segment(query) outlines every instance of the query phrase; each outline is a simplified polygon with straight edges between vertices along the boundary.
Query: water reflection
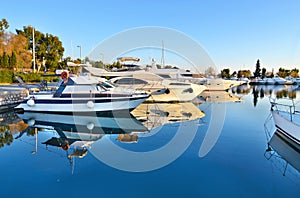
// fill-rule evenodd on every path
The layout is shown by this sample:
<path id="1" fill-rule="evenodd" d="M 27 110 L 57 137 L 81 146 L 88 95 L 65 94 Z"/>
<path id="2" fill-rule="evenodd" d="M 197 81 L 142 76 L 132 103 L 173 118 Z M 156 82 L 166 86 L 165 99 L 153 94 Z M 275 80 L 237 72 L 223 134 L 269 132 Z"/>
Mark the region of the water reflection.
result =
<path id="1" fill-rule="evenodd" d="M 23 121 L 22 119 L 17 116 L 16 112 L 12 109 L 7 109 L 10 111 L 2 111 L 0 114 L 0 148 L 6 146 L 4 145 L 10 146 L 13 141 L 14 140 L 13 135 L 17 133 L 26 129 L 28 127 L 27 126 Z"/>
<path id="2" fill-rule="evenodd" d="M 162 126 L 166 124 L 170 124 L 180 122 L 190 121 L 202 118 L 206 115 L 196 106 L 190 102 L 186 102 L 182 103 L 144 103 L 140 105 L 130 113 L 134 116 L 148 129 L 151 130 L 157 127 Z"/>
<path id="3" fill-rule="evenodd" d="M 300 171 L 300 145 L 296 143 L 282 134 L 280 131 L 276 130 L 272 137 L 271 138 L 268 142 L 268 146 L 266 151 L 264 155 L 269 160 L 281 171 L 284 176 L 288 176 L 290 178 L 296 177 L 300 177 L 299 173 Z"/>
<path id="4" fill-rule="evenodd" d="M 106 134 L 122 134 L 143 133 L 147 133 L 148 129 L 143 125 L 134 117 L 130 114 L 125 114 L 112 117 L 108 116 L 102 116 L 104 117 L 89 115 L 67 115 L 47 114 L 26 112 L 23 114 L 19 114 L 19 115 L 29 127 L 27 128 L 38 128 L 39 130 L 43 129 L 55 131 L 59 137 L 54 137 L 42 143 L 44 144 L 54 146 L 61 147 L 65 150 L 68 150 L 70 146 L 79 147 L 90 147 L 92 143 L 102 138 Z"/>
<path id="5" fill-rule="evenodd" d="M 239 96 L 234 94 L 227 91 L 203 91 L 197 98 L 197 99 L 202 101 L 205 102 L 219 103 L 220 102 L 241 102 L 243 101 L 242 97 Z"/>
<path id="6" fill-rule="evenodd" d="M 280 98 L 286 98 L 293 99 L 297 97 L 297 91 L 300 87 L 297 85 L 259 85 L 253 86 L 245 85 L 241 85 L 231 90 L 231 92 L 237 95 L 245 95 L 252 94 L 253 96 L 253 101 L 254 107 L 257 106 L 259 100 L 264 98 L 265 97 L 271 97 L 279 99 Z"/>
<path id="7" fill-rule="evenodd" d="M 131 113 L 127 112 L 123 114 L 99 116 L 91 115 L 65 115 L 41 113 L 27 112 L 20 113 L 14 110 L 0 114 L 0 146 L 9 145 L 16 139 L 22 139 L 23 135 L 30 136 L 37 136 L 41 133 L 48 133 L 49 138 L 41 142 L 46 148 L 50 147 L 58 147 L 67 150 L 73 147 L 74 153 L 69 155 L 71 157 L 76 156 L 81 157 L 85 155 L 87 151 L 86 148 L 90 148 L 93 142 L 97 141 L 107 134 L 118 134 L 116 141 L 123 143 L 138 143 L 139 134 L 144 133 L 148 133 L 152 130 L 160 126 L 167 124 L 176 123 L 194 120 L 204 117 L 205 115 L 199 108 L 192 103 L 184 103 L 146 103 L 142 104 Z M 83 148 L 80 150 L 77 148 Z"/>

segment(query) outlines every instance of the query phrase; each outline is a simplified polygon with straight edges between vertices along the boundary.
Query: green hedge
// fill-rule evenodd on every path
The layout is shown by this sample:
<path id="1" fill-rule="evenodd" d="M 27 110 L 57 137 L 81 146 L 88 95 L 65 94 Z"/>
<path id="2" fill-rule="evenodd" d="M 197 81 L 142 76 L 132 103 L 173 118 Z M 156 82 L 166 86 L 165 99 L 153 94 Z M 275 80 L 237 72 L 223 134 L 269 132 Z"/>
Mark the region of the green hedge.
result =
<path id="1" fill-rule="evenodd" d="M 19 73 L 21 74 L 16 74 L 16 76 L 18 76 L 26 83 L 30 83 L 28 82 L 32 83 L 36 82 L 37 83 L 41 81 L 41 75 L 38 73 L 25 73 L 27 74 Z"/>
<path id="2" fill-rule="evenodd" d="M 22 74 L 15 74 L 20 77 L 21 77 L 24 82 L 27 83 L 38 83 L 42 81 L 40 80 L 46 80 L 48 82 L 57 82 L 59 78 L 58 76 L 44 76 L 40 73 L 29 73 L 25 74 L 21 73 Z"/>
<path id="3" fill-rule="evenodd" d="M 13 83 L 14 79 L 13 81 L 14 77 L 13 79 L 14 74 L 12 70 L 4 69 L 2 70 L 0 70 L 0 83 Z"/>

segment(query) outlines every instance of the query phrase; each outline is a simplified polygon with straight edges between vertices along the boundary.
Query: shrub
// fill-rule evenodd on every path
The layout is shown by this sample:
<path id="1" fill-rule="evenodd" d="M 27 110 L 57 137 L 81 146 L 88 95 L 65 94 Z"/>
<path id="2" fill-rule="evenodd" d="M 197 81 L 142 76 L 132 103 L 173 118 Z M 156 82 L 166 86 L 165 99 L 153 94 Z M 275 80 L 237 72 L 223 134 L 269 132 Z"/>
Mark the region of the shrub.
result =
<path id="1" fill-rule="evenodd" d="M 13 77 L 14 75 L 12 70 L 6 69 L 2 69 L 4 70 L 0 70 L 0 83 L 12 83 L 13 81 Z"/>

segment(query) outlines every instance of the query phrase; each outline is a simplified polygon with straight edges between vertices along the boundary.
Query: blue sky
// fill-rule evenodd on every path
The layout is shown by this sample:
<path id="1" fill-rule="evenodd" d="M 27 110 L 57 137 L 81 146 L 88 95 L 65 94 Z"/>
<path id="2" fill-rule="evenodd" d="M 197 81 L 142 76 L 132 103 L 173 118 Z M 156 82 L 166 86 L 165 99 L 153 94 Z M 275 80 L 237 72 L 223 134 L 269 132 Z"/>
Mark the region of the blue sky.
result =
<path id="1" fill-rule="evenodd" d="M 276 72 L 280 66 L 291 69 L 300 66 L 300 1 L 254 0 L 245 1 L 239 0 L 191 0 L 183 1 L 167 0 L 163 1 L 153 0 L 149 1 L 137 0 L 128 1 L 74 0 L 62 0 L 42 1 L 34 0 L 22 1 L 10 0 L 1 3 L 0 18 L 6 18 L 10 25 L 9 30 L 13 32 L 17 29 L 22 29 L 23 26 L 32 25 L 41 32 L 50 33 L 59 37 L 65 48 L 65 56 L 79 57 L 79 49 L 77 45 L 82 45 L 82 57 L 87 56 L 99 43 L 113 35 L 128 29 L 146 26 L 159 26 L 177 30 L 192 38 L 204 48 L 215 63 L 216 67 L 221 69 L 229 66 L 232 70 L 245 69 L 254 70 L 257 58 L 261 60 L 261 65 L 269 70 L 274 68 Z M 170 57 L 166 57 L 166 61 L 176 65 Z"/>

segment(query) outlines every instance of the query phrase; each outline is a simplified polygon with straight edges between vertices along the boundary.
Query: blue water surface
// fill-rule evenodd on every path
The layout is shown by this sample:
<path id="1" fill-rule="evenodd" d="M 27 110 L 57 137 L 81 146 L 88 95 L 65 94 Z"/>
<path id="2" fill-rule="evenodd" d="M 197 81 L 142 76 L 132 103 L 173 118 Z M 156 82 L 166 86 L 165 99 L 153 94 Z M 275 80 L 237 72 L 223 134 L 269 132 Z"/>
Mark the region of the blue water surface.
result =
<path id="1" fill-rule="evenodd" d="M 41 143 L 58 134 L 50 130 L 39 131 L 37 137 L 25 134 L 20 138 L 16 139 L 9 145 L 4 145 L 0 150 L 0 167 L 2 171 L 0 179 L 1 197 L 120 197 L 266 197 L 298 197 L 300 193 L 300 176 L 298 171 L 289 165 L 284 176 L 285 161 L 278 156 L 269 159 L 265 156 L 268 140 L 266 133 L 265 124 L 270 114 L 270 105 L 268 96 L 258 97 L 256 105 L 254 105 L 254 94 L 251 92 L 245 95 L 238 95 L 243 98 L 242 102 L 226 102 L 226 111 L 224 123 L 221 133 L 212 149 L 204 157 L 199 157 L 199 151 L 211 121 L 214 117 L 211 113 L 211 103 L 204 103 L 198 106 L 206 115 L 197 120 L 180 123 L 166 124 L 155 131 L 140 135 L 137 143 L 126 144 L 116 141 L 117 134 L 106 135 L 94 143 L 96 148 L 101 144 L 103 149 L 99 152 L 115 156 L 110 149 L 109 145 L 105 146 L 109 141 L 121 148 L 133 152 L 147 152 L 161 148 L 173 139 L 178 131 L 178 127 L 182 124 L 187 125 L 183 129 L 185 133 L 191 135 L 190 126 L 196 126 L 197 130 L 191 142 L 179 157 L 162 167 L 154 170 L 138 172 L 121 170 L 112 167 L 106 162 L 99 160 L 91 150 L 82 158 L 68 159 L 68 152 L 58 147 L 46 146 Z M 164 156 L 153 157 L 152 161 L 159 163 Z M 174 147 L 174 153 L 169 151 L 168 155 L 175 155 L 177 147 Z M 120 167 L 124 161 L 121 156 L 116 156 L 120 158 Z M 137 161 L 126 161 L 132 166 Z M 298 99 L 300 92 L 296 91 Z M 14 139 L 19 133 L 13 135 Z"/>

